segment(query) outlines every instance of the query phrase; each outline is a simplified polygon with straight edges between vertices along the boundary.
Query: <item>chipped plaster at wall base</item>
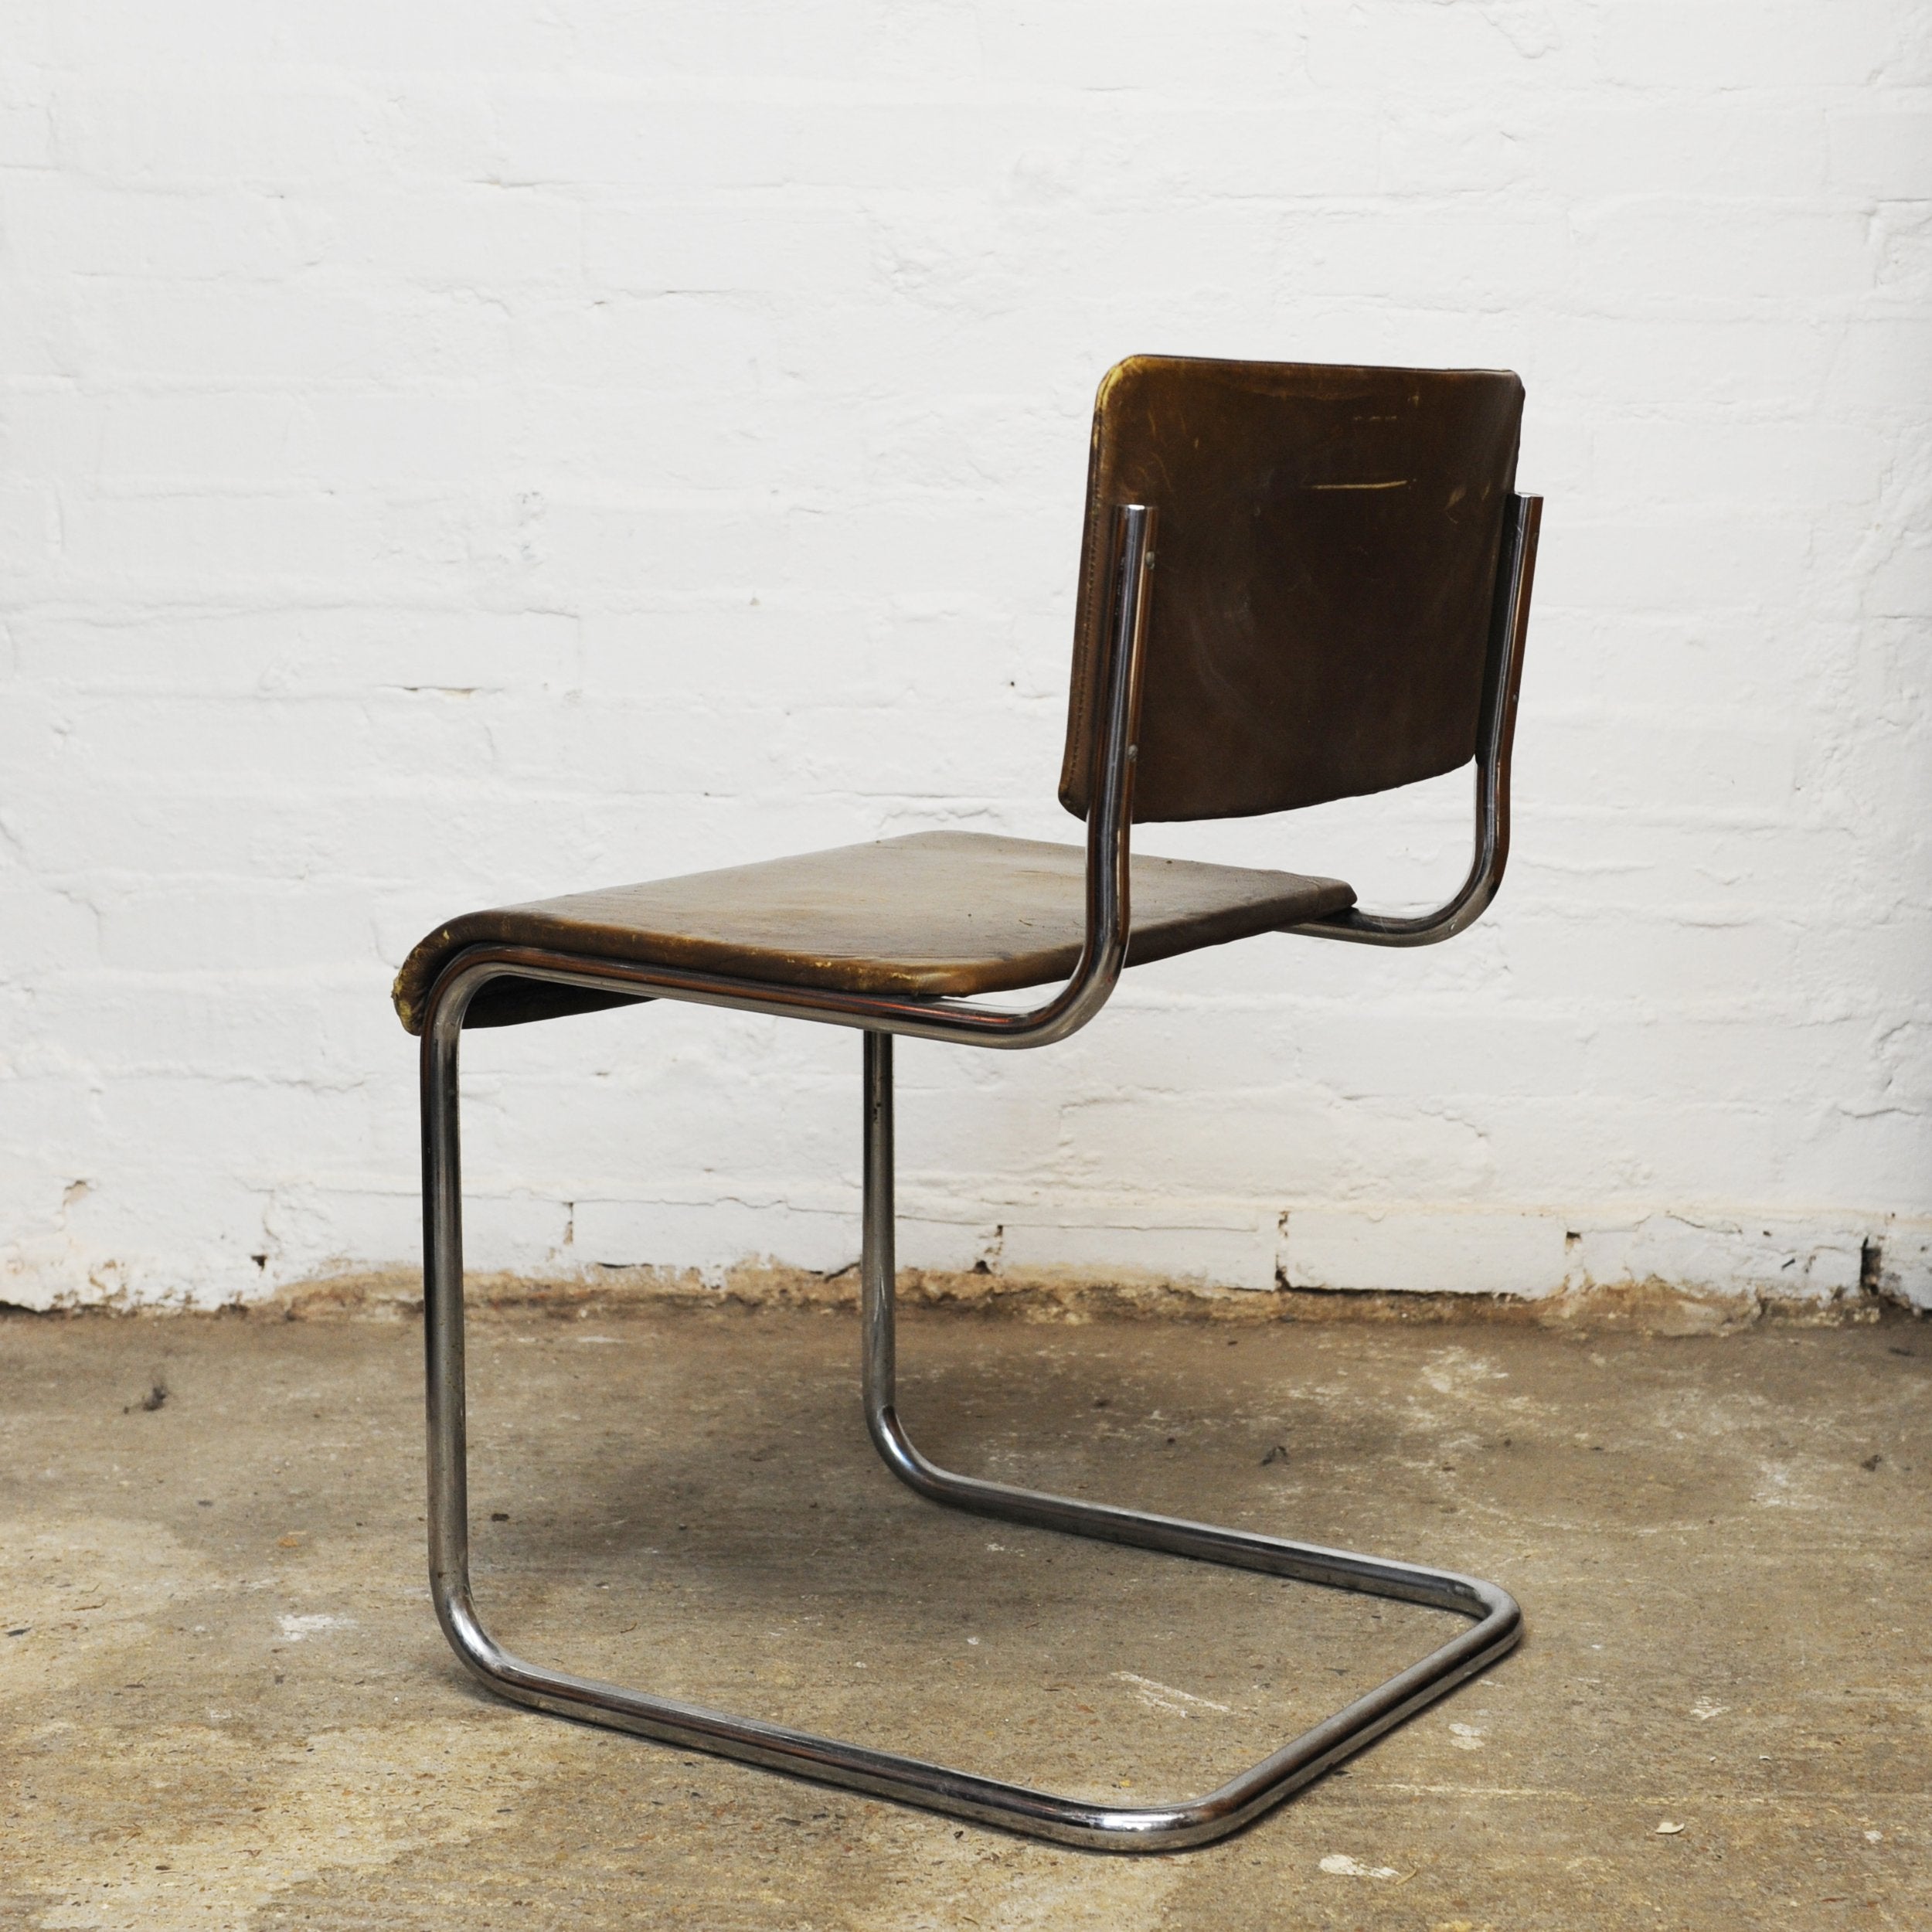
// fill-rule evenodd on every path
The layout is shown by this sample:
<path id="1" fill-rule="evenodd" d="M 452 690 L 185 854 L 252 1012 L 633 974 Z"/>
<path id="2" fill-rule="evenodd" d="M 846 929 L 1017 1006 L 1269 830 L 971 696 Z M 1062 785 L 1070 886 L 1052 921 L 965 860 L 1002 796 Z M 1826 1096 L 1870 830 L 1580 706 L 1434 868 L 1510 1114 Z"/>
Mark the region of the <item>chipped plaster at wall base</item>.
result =
<path id="1" fill-rule="evenodd" d="M 1650 1282 L 1690 1294 L 1822 1303 L 1870 1291 L 1920 1310 L 1932 1309 L 1932 1222 L 1890 1216 L 1797 1217 L 1745 1212 L 1553 1214 L 1543 1211 L 1316 1209 L 1293 1210 L 1283 1216 L 1280 1283 L 1291 1288 L 1508 1294 L 1531 1298 Z"/>
<path id="2" fill-rule="evenodd" d="M 1932 1222 L 1898 1219 L 1890 1223 L 1878 1252 L 1875 1287 L 1884 1298 L 1923 1312 L 1932 1313 Z"/>
<path id="3" fill-rule="evenodd" d="M 1164 1213 L 1118 1213 L 1111 1202 L 1048 1213 L 1038 1206 L 1003 1208 L 1008 1219 L 971 1221 L 937 1201 L 913 1203 L 899 1223 L 899 1258 L 903 1269 L 1053 1282 L 1057 1291 L 1128 1284 L 1213 1292 L 1288 1291 L 1551 1300 L 1634 1287 L 1729 1303 L 1832 1306 L 1878 1298 L 1932 1313 L 1932 1219 L 1753 1215 L 1316 1206 L 1273 1214 L 1232 1202 L 1163 1203 Z M 726 1240 L 699 1263 L 667 1237 L 662 1206 L 632 1203 L 623 1214 L 587 1215 L 582 1203 L 477 1202 L 468 1261 L 473 1277 L 539 1283 L 605 1281 L 640 1270 L 735 1294 L 763 1270 L 835 1281 L 856 1267 L 856 1210 L 778 1216 L 726 1203 L 710 1210 Z M 318 1280 L 412 1274 L 413 1264 L 283 1249 L 260 1267 L 213 1265 L 182 1274 L 122 1250 L 97 1253 L 82 1234 L 66 1229 L 0 1250 L 0 1303 L 40 1311 L 94 1308 L 194 1311 L 257 1303 Z M 570 1233 L 560 1242 L 546 1232 L 560 1218 Z"/>
<path id="4" fill-rule="evenodd" d="M 104 1255 L 90 1257 L 80 1240 L 63 1230 L 0 1247 L 0 1304 L 38 1311 L 90 1306 L 114 1308 L 128 1304 L 141 1293 L 127 1267 L 118 1260 Z M 196 1305 L 181 1299 L 176 1305 Z"/>
<path id="5" fill-rule="evenodd" d="M 90 1274 L 77 1257 L 64 1257 L 37 1266 L 16 1252 L 0 1262 L 0 1307 L 43 1312 L 97 1308 L 109 1309 L 128 1308 L 143 1299 L 159 1306 L 185 1310 L 217 1304 L 186 1297 L 141 1291 L 133 1286 L 118 1264 L 108 1264 L 115 1270 L 111 1276 L 104 1270 Z"/>

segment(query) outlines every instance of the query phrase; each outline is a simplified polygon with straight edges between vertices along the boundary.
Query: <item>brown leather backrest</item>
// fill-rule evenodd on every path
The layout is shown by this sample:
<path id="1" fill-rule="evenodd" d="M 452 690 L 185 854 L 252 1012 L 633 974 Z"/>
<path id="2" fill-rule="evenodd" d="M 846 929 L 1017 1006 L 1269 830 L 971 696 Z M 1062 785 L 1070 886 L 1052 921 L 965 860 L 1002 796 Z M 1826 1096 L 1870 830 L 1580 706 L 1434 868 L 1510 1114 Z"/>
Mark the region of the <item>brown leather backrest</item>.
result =
<path id="1" fill-rule="evenodd" d="M 1139 820 L 1182 820 L 1259 814 L 1385 789 L 1451 770 L 1475 756 L 1505 502 L 1512 491 L 1524 391 L 1509 372 L 1432 371 L 1135 357 L 1112 369 L 1100 386 L 1094 417 L 1062 802 L 1078 817 L 1087 812 L 1093 707 L 1109 616 L 1107 568 L 1115 507 L 1145 502 L 1160 513 L 1143 673 L 1134 816 Z"/>

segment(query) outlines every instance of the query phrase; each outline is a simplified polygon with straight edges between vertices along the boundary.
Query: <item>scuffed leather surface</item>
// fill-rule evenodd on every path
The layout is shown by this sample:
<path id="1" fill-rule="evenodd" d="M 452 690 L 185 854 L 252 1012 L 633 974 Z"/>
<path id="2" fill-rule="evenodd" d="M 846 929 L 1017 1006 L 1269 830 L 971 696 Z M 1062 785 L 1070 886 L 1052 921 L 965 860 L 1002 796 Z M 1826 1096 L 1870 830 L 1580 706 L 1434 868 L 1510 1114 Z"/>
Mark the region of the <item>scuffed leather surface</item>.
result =
<path id="1" fill-rule="evenodd" d="M 1103 380 L 1095 410 L 1062 803 L 1078 817 L 1087 810 L 1092 705 L 1111 604 L 1105 573 L 1115 507 L 1150 503 L 1160 512 L 1140 715 L 1134 818 L 1146 821 L 1254 815 L 1385 789 L 1451 770 L 1474 756 L 1505 499 L 1512 488 L 1524 392 L 1509 372 L 1441 372 L 1140 357 L 1121 363 Z"/>
<path id="2" fill-rule="evenodd" d="M 466 946 L 487 942 L 544 947 L 589 958 L 665 964 L 788 985 L 896 994 L 969 995 L 1015 989 L 1066 978 L 1075 968 L 1084 935 L 1083 848 L 965 832 L 929 832 L 777 860 L 470 913 L 437 928 L 413 949 L 396 980 L 393 998 L 406 1028 L 420 1032 L 427 994 L 443 965 Z M 1345 908 L 1355 896 L 1342 881 L 1138 855 L 1131 859 L 1131 928 L 1128 964 L 1136 964 L 1295 923 Z M 478 995 L 471 1023 L 506 1024 L 624 1002 L 621 997 L 528 982 L 501 981 Z"/>

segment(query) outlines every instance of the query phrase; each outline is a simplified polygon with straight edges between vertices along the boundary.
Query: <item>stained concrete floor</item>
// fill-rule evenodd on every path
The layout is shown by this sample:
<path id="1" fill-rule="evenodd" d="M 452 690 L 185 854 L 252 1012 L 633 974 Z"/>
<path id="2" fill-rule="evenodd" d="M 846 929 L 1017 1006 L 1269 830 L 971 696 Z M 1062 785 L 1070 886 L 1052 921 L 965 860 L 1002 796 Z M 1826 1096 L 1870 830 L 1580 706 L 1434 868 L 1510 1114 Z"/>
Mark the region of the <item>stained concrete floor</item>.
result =
<path id="1" fill-rule="evenodd" d="M 1531 1634 L 1516 1654 L 1233 1842 L 1137 1861 L 1046 1848 L 495 1703 L 465 1679 L 435 1629 L 423 1581 L 417 1329 L 413 1324 L 204 1318 L 1 1320 L 0 1923 L 45 1928 L 655 1927 L 917 1932 L 921 1928 L 1376 1927 L 1421 1931 L 1932 1925 L 1931 1328 L 1910 1322 L 1674 1340 L 1499 1325 L 1035 1324 L 921 1314 L 904 1323 L 902 1408 L 934 1454 L 961 1467 L 1476 1571 L 1520 1596 Z M 937 1510 L 893 1485 L 857 1426 L 850 1313 L 658 1311 L 621 1318 L 495 1318 L 472 1332 L 478 1598 L 513 1648 L 588 1672 L 1064 1787 L 1155 1798 L 1209 1786 L 1428 1645 L 1447 1621 L 1430 1613 L 1007 1528 Z"/>

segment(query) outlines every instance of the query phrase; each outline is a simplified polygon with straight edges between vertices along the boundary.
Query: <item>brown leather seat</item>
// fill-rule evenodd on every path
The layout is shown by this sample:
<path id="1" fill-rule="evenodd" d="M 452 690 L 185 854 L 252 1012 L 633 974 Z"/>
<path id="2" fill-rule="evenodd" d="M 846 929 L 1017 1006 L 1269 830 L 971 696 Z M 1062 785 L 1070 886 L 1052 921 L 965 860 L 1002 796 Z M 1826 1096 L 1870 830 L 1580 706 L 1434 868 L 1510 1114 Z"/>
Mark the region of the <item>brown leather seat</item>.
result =
<path id="1" fill-rule="evenodd" d="M 1085 851 L 1076 846 L 958 832 L 936 832 L 467 914 L 437 929 L 414 948 L 395 981 L 394 1003 L 410 1032 L 420 1032 L 426 995 L 444 964 L 465 947 L 479 943 L 528 945 L 591 957 L 671 965 L 793 985 L 872 992 L 962 996 L 1016 989 L 1065 978 L 1074 971 L 1083 937 Z M 1352 906 L 1355 893 L 1339 880 L 1135 855 L 1131 862 L 1133 925 L 1127 963 L 1138 964 L 1300 923 Z M 506 980 L 493 1009 L 488 988 L 468 1015 L 471 1026 L 533 1018 L 532 998 L 558 1012 L 567 992 Z"/>

